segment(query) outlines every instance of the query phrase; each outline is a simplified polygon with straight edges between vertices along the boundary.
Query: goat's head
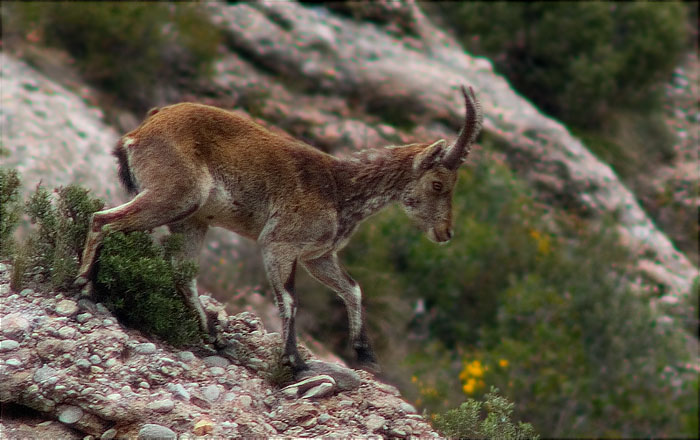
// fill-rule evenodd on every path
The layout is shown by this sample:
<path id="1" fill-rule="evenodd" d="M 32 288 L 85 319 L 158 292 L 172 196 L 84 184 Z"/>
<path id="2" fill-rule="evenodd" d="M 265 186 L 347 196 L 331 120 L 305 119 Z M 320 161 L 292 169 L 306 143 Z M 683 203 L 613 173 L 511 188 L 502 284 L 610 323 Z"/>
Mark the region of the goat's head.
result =
<path id="1" fill-rule="evenodd" d="M 464 125 L 457 139 L 453 144 L 449 145 L 443 140 L 425 146 L 423 150 L 414 157 L 413 166 L 414 179 L 406 187 L 401 198 L 401 204 L 407 213 L 427 235 L 430 240 L 437 242 L 447 242 L 452 236 L 452 197 L 457 178 L 458 169 L 465 160 L 470 151 L 471 146 L 480 132 L 482 124 L 482 114 L 480 105 L 470 87 L 469 94 L 463 86 L 461 89 L 465 99 L 466 113 Z"/>

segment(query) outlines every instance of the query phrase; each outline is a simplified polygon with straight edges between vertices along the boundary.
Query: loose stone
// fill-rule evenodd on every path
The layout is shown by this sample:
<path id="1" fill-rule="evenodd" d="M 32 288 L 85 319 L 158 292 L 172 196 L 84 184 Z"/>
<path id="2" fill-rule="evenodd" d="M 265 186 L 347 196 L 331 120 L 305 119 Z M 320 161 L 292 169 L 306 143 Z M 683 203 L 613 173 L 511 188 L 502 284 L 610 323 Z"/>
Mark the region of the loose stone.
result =
<path id="1" fill-rule="evenodd" d="M 170 429 L 161 425 L 153 424 L 145 424 L 140 430 L 138 434 L 138 440 L 176 440 L 176 433 Z"/>
<path id="2" fill-rule="evenodd" d="M 70 316 L 74 314 L 78 311 L 78 306 L 76 302 L 71 300 L 61 300 L 56 306 L 55 310 L 58 315 L 63 316 Z"/>
<path id="3" fill-rule="evenodd" d="M 178 354 L 179 359 L 184 362 L 189 362 L 194 361 L 195 357 L 193 353 L 189 351 L 183 351 L 179 353 Z"/>
<path id="4" fill-rule="evenodd" d="M 214 376 L 220 376 L 225 374 L 226 372 L 227 371 L 223 368 L 219 367 L 214 367 L 210 368 L 210 373 Z"/>
<path id="5" fill-rule="evenodd" d="M 147 404 L 147 408 L 160 413 L 165 413 L 169 412 L 173 409 L 175 404 L 173 400 L 169 399 L 165 399 L 163 400 L 159 400 L 151 402 Z"/>
<path id="6" fill-rule="evenodd" d="M 216 401 L 219 397 L 221 392 L 219 386 L 215 385 L 209 385 L 202 390 L 202 393 L 206 400 L 210 402 L 212 402 Z"/>
<path id="7" fill-rule="evenodd" d="M 100 440 L 113 440 L 116 436 L 118 432 L 116 429 L 112 428 L 107 430 L 100 436 Z"/>
<path id="8" fill-rule="evenodd" d="M 68 424 L 72 424 L 76 422 L 82 418 L 83 414 L 82 409 L 76 406 L 70 405 L 64 405 L 58 412 L 58 419 L 63 423 Z"/>
<path id="9" fill-rule="evenodd" d="M 8 339 L 9 340 L 4 340 L 0 341 L 0 352 L 6 352 L 14 350 L 18 348 L 20 344 L 16 341 Z"/>
<path id="10" fill-rule="evenodd" d="M 137 345 L 135 349 L 135 352 L 141 354 L 150 354 L 155 353 L 156 349 L 156 347 L 154 343 L 142 343 L 138 345 Z"/>
<path id="11" fill-rule="evenodd" d="M 76 317 L 76 321 L 77 321 L 80 323 L 84 323 L 90 319 L 93 315 L 91 313 L 87 312 L 86 313 L 82 313 L 77 315 Z"/>
<path id="12" fill-rule="evenodd" d="M 5 361 L 5 364 L 12 367 L 20 367 L 22 364 L 23 363 L 19 360 L 15 358 L 10 358 Z"/>
<path id="13" fill-rule="evenodd" d="M 58 333 L 59 337 L 63 339 L 73 339 L 77 333 L 74 327 L 64 326 L 59 329 L 57 333 Z"/>
<path id="14" fill-rule="evenodd" d="M 220 356 L 209 356 L 202 359 L 206 366 L 213 367 L 218 367 L 225 368 L 230 365 L 230 363 L 227 359 Z"/>

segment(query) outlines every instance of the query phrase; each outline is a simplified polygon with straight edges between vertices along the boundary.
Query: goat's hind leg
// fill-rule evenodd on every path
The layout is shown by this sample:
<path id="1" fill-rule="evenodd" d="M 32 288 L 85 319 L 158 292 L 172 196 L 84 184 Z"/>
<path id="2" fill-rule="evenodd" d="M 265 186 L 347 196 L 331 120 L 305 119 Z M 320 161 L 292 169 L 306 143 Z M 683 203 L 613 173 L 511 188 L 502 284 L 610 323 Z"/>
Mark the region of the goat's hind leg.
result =
<path id="1" fill-rule="evenodd" d="M 169 224 L 170 233 L 178 233 L 183 234 L 183 249 L 178 257 L 184 261 L 198 261 L 204 239 L 208 228 L 207 224 L 193 219 L 190 219 L 176 223 Z M 220 348 L 226 347 L 225 342 L 220 338 L 215 326 L 212 318 L 207 316 L 199 299 L 198 293 L 196 276 L 185 285 L 177 285 L 178 290 L 182 295 L 188 305 L 196 314 L 200 323 L 200 327 L 209 340 L 208 341 Z"/>
<path id="2" fill-rule="evenodd" d="M 192 214 L 199 205 L 197 198 L 184 199 L 177 195 L 177 201 L 187 199 L 187 203 L 173 203 L 172 198 L 165 197 L 161 194 L 145 189 L 129 202 L 114 208 L 97 212 L 92 216 L 77 278 L 75 282 L 75 287 L 82 287 L 90 281 L 99 249 L 107 233 L 120 231 L 127 232 L 140 230 L 145 231 L 176 221 L 182 220 Z"/>

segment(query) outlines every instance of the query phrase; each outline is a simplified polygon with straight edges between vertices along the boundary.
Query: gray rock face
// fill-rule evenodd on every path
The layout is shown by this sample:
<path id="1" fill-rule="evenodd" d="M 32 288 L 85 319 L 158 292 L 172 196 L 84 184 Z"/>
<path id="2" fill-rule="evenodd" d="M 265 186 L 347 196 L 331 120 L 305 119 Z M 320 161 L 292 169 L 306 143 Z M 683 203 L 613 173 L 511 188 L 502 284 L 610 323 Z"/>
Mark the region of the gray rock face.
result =
<path id="1" fill-rule="evenodd" d="M 102 111 L 88 105 L 79 96 L 45 77 L 24 63 L 2 52 L 0 56 L 2 89 L 2 105 L 0 109 L 0 130 L 3 146 L 10 151 L 10 156 L 3 159 L 3 166 L 17 168 L 21 174 L 24 192 L 33 190 L 40 181 L 49 188 L 74 183 L 83 184 L 102 198 L 118 200 L 125 199 L 116 179 L 109 181 L 103 177 L 116 175 L 116 166 L 110 152 L 118 137 L 116 131 L 102 122 Z"/>

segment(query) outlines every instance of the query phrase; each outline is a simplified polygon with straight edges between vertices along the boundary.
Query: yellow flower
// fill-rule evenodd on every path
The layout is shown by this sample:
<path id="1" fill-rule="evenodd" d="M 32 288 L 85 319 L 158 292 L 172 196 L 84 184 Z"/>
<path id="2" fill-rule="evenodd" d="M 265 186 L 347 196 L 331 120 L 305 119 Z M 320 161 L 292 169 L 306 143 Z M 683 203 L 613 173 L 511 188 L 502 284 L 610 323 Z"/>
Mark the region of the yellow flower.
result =
<path id="1" fill-rule="evenodd" d="M 471 376 L 478 377 L 482 377 L 484 373 L 484 370 L 479 360 L 475 360 L 470 364 L 467 367 L 468 372 Z"/>
<path id="2" fill-rule="evenodd" d="M 505 359 L 500 359 L 499 362 L 499 366 L 503 368 L 504 368 L 508 367 L 509 363 L 509 361 Z"/>
<path id="3" fill-rule="evenodd" d="M 413 383 L 417 383 L 418 380 L 416 376 L 414 374 L 411 378 L 411 382 Z"/>
<path id="4" fill-rule="evenodd" d="M 467 381 L 463 386 L 463 391 L 467 394 L 472 394 L 475 390 L 477 384 L 475 379 L 471 378 L 467 380 Z"/>

